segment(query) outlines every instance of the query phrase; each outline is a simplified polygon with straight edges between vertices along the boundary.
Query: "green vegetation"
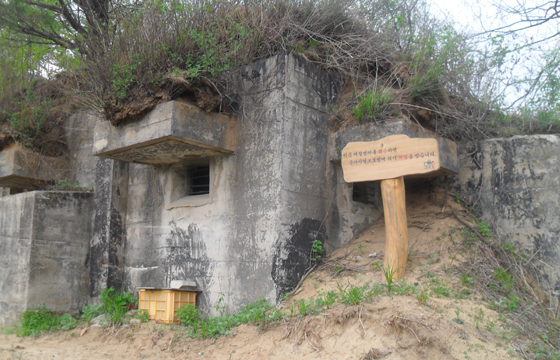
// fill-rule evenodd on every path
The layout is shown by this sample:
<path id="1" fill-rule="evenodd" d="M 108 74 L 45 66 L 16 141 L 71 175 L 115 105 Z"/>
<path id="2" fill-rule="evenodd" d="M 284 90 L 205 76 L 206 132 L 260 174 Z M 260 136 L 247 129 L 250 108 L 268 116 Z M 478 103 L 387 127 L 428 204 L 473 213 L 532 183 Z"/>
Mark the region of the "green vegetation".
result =
<path id="1" fill-rule="evenodd" d="M 395 285 L 394 294 L 398 295 L 402 295 L 413 294 L 417 293 L 418 291 L 415 285 L 407 283 L 406 279 L 402 279 L 402 280 L 396 283 Z"/>
<path id="2" fill-rule="evenodd" d="M 20 140 L 32 147 L 42 147 L 43 134 L 58 129 L 61 120 L 78 109 L 103 110 L 108 120 L 115 124 L 151 109 L 159 102 L 180 97 L 192 98 L 207 111 L 234 111 L 224 108 L 223 100 L 242 90 L 235 85 L 243 65 L 281 53 L 294 52 L 340 75 L 348 83 L 346 96 L 333 110 L 334 118 L 344 122 L 350 114 L 360 121 L 380 121 L 397 115 L 426 121 L 442 135 L 455 138 L 474 139 L 498 134 L 541 131 L 554 132 L 560 125 L 556 100 L 560 92 L 556 73 L 557 53 L 550 53 L 541 81 L 533 86 L 539 96 L 515 113 L 506 108 L 503 93 L 495 89 L 496 77 L 509 50 L 498 36 L 489 39 L 486 50 L 452 27 L 451 22 L 440 21 L 430 14 L 428 3 L 415 1 L 387 1 L 357 2 L 353 0 L 256 0 L 242 1 L 207 0 L 196 2 L 173 0 L 144 0 L 132 3 L 106 2 L 97 10 L 84 4 L 51 3 L 45 0 L 30 2 L 7 0 L 0 4 L 0 23 L 2 47 L 0 54 L 0 122 L 9 126 Z M 47 76 L 49 81 L 37 81 L 38 76 Z"/>
<path id="3" fill-rule="evenodd" d="M 317 263 L 322 259 L 322 255 L 324 251 L 322 241 L 315 239 L 312 243 L 311 254 L 310 259 L 312 263 Z"/>
<path id="4" fill-rule="evenodd" d="M 391 89 L 381 89 L 375 88 L 375 89 L 366 93 L 365 95 L 358 97 L 358 105 L 353 111 L 354 115 L 358 121 L 370 120 L 377 120 L 391 114 L 391 104 L 393 103 L 394 99 Z"/>
<path id="5" fill-rule="evenodd" d="M 431 286 L 432 284 L 431 290 L 436 296 L 441 297 L 450 297 L 451 295 L 451 291 L 449 287 L 447 286 L 449 283 L 441 279 L 437 278 L 433 278 L 430 280 Z"/>
<path id="6" fill-rule="evenodd" d="M 474 285 L 474 277 L 470 275 L 468 274 L 470 273 L 465 273 L 461 274 L 461 281 L 464 286 L 471 287 Z"/>
<path id="7" fill-rule="evenodd" d="M 475 328 L 479 329 L 480 323 L 483 322 L 484 318 L 485 315 L 483 310 L 480 308 L 475 308 L 474 313 Z"/>
<path id="8" fill-rule="evenodd" d="M 357 252 L 362 255 L 366 254 L 365 253 L 365 250 L 363 250 L 367 248 L 367 245 L 363 244 L 358 244 L 358 246 L 352 250 L 356 252 Z"/>
<path id="9" fill-rule="evenodd" d="M 389 293 L 391 293 L 394 276 L 396 272 L 396 268 L 395 270 L 392 265 L 388 264 L 390 265 L 384 266 L 382 268 L 382 272 L 387 284 L 387 289 Z"/>
<path id="10" fill-rule="evenodd" d="M 481 235 L 485 236 L 489 236 L 491 235 L 491 231 L 488 224 L 485 222 L 479 222 L 478 225 L 478 230 Z"/>
<path id="11" fill-rule="evenodd" d="M 99 312 L 106 315 L 106 320 L 108 324 L 117 326 L 122 324 L 131 305 L 134 305 L 134 297 L 133 293 L 116 291 L 112 288 L 102 290 L 99 298 L 100 302 Z"/>
<path id="12" fill-rule="evenodd" d="M 69 179 L 58 180 L 55 184 L 48 186 L 48 190 L 52 190 L 55 191 L 59 190 L 64 191 L 89 191 L 93 190 L 93 185 L 87 186 L 89 187 L 84 187 L 80 186 L 79 181 L 71 182 L 67 180 Z"/>
<path id="13" fill-rule="evenodd" d="M 428 296 L 428 292 L 424 290 L 422 290 L 418 296 L 417 294 L 417 300 L 421 303 L 425 305 L 427 305 Z"/>
<path id="14" fill-rule="evenodd" d="M 88 324 L 90 324 L 92 319 L 93 319 L 101 314 L 101 309 L 102 305 L 98 304 L 99 305 L 93 305 L 85 306 L 82 308 L 82 312 L 81 319 Z"/>
<path id="15" fill-rule="evenodd" d="M 352 285 L 342 286 L 341 284 L 337 284 L 340 295 L 340 299 L 343 304 L 348 305 L 356 305 L 362 302 L 366 293 L 367 284 L 363 286 L 350 286 Z"/>
<path id="16" fill-rule="evenodd" d="M 453 318 L 452 321 L 458 324 L 462 324 L 466 321 L 465 320 L 460 318 L 461 309 L 459 308 L 457 308 L 455 312 L 456 316 L 456 318 Z"/>
<path id="17" fill-rule="evenodd" d="M 512 288 L 514 284 L 514 283 L 512 279 L 512 275 L 502 268 L 496 268 L 494 272 L 494 278 L 498 281 L 500 285 L 503 289 L 508 290 Z"/>
<path id="18" fill-rule="evenodd" d="M 321 299 L 322 297 L 322 302 L 326 308 L 327 309 L 328 309 L 336 302 L 338 298 L 338 294 L 334 291 L 330 290 L 332 291 L 324 292 L 319 291 L 318 294 Z"/>
<path id="19" fill-rule="evenodd" d="M 70 330 L 76 327 L 77 321 L 69 314 L 58 315 L 44 307 L 36 309 L 29 309 L 21 313 L 19 319 L 19 323 L 17 327 L 8 330 L 13 332 L 20 336 L 38 336 L 47 333 L 60 330 Z"/>
<path id="20" fill-rule="evenodd" d="M 189 336 L 196 338 L 205 338 L 214 337 L 231 334 L 231 329 L 242 324 L 249 323 L 254 323 L 263 324 L 277 321 L 283 316 L 280 311 L 269 304 L 263 298 L 255 302 L 246 306 L 238 313 L 234 315 L 226 315 L 226 311 L 220 311 L 221 315 L 217 317 L 201 317 L 199 310 L 191 304 L 182 307 L 177 310 L 176 315 L 183 325 L 187 327 Z M 307 314 L 307 304 L 298 304 L 304 313 Z"/>
<path id="21" fill-rule="evenodd" d="M 105 315 L 105 325 L 113 325 L 118 326 L 124 323 L 130 306 L 135 304 L 133 294 L 120 292 L 112 288 L 102 290 L 100 296 L 100 304 L 84 306 L 81 311 L 82 315 L 78 318 L 74 318 L 69 314 L 58 314 L 43 307 L 35 309 L 28 309 L 20 314 L 18 325 L 13 328 L 7 328 L 8 332 L 16 333 L 19 336 L 38 336 L 47 333 L 62 330 L 70 330 L 76 327 L 80 321 L 90 324 L 93 318 L 103 314 Z M 145 323 L 148 319 L 147 313 L 140 312 L 135 316 Z"/>

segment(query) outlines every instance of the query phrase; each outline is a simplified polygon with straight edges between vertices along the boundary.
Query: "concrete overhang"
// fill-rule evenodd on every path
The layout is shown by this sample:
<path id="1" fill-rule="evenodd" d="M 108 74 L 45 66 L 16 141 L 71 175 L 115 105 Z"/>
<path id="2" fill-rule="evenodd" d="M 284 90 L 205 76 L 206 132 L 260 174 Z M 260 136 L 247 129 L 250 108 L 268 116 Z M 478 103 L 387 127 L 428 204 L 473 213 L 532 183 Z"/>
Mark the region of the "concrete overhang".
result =
<path id="1" fill-rule="evenodd" d="M 440 154 L 440 169 L 426 174 L 405 176 L 405 178 L 430 177 L 459 174 L 459 161 L 457 147 L 456 143 L 448 139 L 436 135 L 432 132 L 422 128 L 418 125 L 400 119 L 385 122 L 381 124 L 370 123 L 348 126 L 337 131 L 330 135 L 328 156 L 330 161 L 335 162 L 340 162 L 342 150 L 349 142 L 376 141 L 391 135 L 403 134 L 413 138 L 434 138 L 438 141 L 438 145 Z"/>
<path id="2" fill-rule="evenodd" d="M 36 189 L 50 182 L 63 179 L 67 176 L 65 169 L 65 164 L 66 160 L 62 158 L 47 157 L 25 148 L 17 143 L 13 143 L 0 151 L 0 187 L 28 189 Z"/>
<path id="3" fill-rule="evenodd" d="M 177 101 L 171 101 L 159 105 L 140 119 L 114 127 L 107 121 L 99 121 L 95 128 L 94 134 L 93 155 L 129 162 L 156 165 L 174 164 L 193 158 L 220 156 L 231 154 L 234 152 L 236 122 L 230 117 L 215 113 L 207 113 L 195 106 Z"/>

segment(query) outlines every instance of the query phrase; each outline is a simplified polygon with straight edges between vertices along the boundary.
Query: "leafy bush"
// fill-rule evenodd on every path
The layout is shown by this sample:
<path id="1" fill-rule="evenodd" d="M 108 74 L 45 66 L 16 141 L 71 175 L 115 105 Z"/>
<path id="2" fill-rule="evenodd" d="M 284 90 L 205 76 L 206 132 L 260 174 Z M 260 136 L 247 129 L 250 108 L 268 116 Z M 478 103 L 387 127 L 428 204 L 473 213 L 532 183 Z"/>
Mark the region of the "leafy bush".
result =
<path id="1" fill-rule="evenodd" d="M 120 292 L 111 287 L 111 288 L 102 290 L 100 296 L 100 312 L 107 316 L 106 320 L 109 324 L 116 325 L 122 324 L 125 318 L 126 314 L 129 310 L 129 306 L 133 304 L 134 294 L 129 292 Z"/>
<path id="2" fill-rule="evenodd" d="M 186 305 L 181 307 L 176 311 L 175 315 L 180 321 L 183 325 L 188 326 L 192 326 L 196 324 L 200 319 L 200 311 L 195 305 L 191 304 Z"/>
<path id="3" fill-rule="evenodd" d="M 44 307 L 36 309 L 28 309 L 20 314 L 20 322 L 18 327 L 16 327 L 15 331 L 18 336 L 38 336 L 44 333 L 60 330 L 69 330 L 75 328 L 77 322 L 70 314 L 66 314 L 59 316 Z"/>
<path id="4" fill-rule="evenodd" d="M 76 327 L 77 322 L 78 321 L 69 314 L 67 313 L 59 317 L 59 325 L 61 330 L 70 330 Z"/>
<path id="5" fill-rule="evenodd" d="M 312 263 L 316 263 L 320 261 L 322 259 L 322 255 L 324 251 L 323 246 L 321 240 L 316 239 L 312 241 L 312 244 L 311 255 L 310 259 Z"/>
<path id="6" fill-rule="evenodd" d="M 185 306 L 178 309 L 176 314 L 182 325 L 187 326 L 191 337 L 196 337 L 207 338 L 230 334 L 232 328 L 247 323 L 260 323 L 271 322 L 279 320 L 283 315 L 263 298 L 253 303 L 248 305 L 235 315 L 229 316 L 222 312 L 222 316 L 214 317 L 202 318 L 198 309 L 191 304 Z"/>
<path id="7" fill-rule="evenodd" d="M 98 317 L 101 313 L 101 305 L 99 304 L 97 305 L 93 305 L 85 306 L 82 308 L 82 312 L 81 319 L 87 323 L 89 324 L 93 318 Z"/>

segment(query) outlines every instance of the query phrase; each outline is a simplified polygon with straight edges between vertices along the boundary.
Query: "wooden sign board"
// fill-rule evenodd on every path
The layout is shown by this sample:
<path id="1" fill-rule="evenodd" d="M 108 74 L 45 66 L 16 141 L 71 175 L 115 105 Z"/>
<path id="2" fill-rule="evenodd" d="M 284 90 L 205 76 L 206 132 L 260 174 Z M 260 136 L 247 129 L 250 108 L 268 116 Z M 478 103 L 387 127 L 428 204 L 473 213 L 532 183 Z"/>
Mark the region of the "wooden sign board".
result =
<path id="1" fill-rule="evenodd" d="M 437 140 L 433 138 L 410 138 L 405 135 L 392 135 L 377 141 L 369 142 L 349 142 L 342 152 L 342 164 L 344 179 L 347 183 L 397 178 L 407 175 L 429 173 L 440 169 L 439 149 Z"/>

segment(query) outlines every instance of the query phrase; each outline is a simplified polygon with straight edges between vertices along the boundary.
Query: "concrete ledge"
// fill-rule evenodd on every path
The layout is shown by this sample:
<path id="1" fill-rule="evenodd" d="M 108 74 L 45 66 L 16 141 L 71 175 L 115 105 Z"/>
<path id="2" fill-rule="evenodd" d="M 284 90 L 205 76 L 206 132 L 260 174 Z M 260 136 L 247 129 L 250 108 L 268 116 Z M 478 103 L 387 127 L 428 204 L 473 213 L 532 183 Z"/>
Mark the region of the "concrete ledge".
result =
<path id="1" fill-rule="evenodd" d="M 27 149 L 16 143 L 14 143 L 0 152 L 0 187 L 13 188 L 35 189 L 49 182 L 63 179 L 67 177 L 65 159 L 44 156 Z"/>
<path id="2" fill-rule="evenodd" d="M 336 162 L 340 162 L 342 150 L 349 142 L 370 141 L 375 141 L 391 135 L 403 134 L 413 138 L 437 138 L 439 147 L 441 168 L 433 172 L 421 175 L 407 176 L 407 178 L 418 177 L 428 177 L 459 174 L 459 162 L 456 142 L 437 136 L 432 132 L 421 128 L 417 125 L 409 123 L 403 120 L 395 120 L 379 124 L 369 123 L 350 126 L 344 128 L 330 135 L 328 156 L 330 161 Z"/>
<path id="3" fill-rule="evenodd" d="M 236 122 L 229 117 L 213 113 L 209 114 L 195 106 L 177 101 L 171 101 L 159 105 L 141 119 L 115 127 L 107 121 L 99 121 L 95 128 L 94 134 L 93 155 L 129 162 L 148 164 L 173 164 L 190 158 L 209 157 L 230 154 L 234 152 L 235 146 L 235 126 Z"/>

